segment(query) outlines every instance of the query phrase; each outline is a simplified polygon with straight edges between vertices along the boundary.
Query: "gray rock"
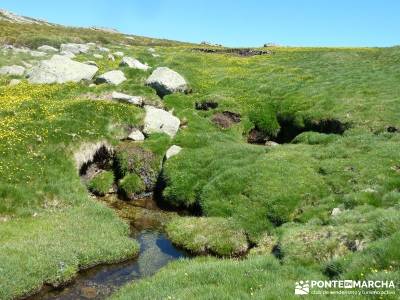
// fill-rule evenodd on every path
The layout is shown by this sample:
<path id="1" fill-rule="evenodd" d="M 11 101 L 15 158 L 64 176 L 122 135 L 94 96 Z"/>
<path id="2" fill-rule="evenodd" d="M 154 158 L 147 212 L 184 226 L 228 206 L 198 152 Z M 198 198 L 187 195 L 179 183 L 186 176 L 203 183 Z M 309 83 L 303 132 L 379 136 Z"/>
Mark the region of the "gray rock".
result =
<path id="1" fill-rule="evenodd" d="M 58 49 L 55 48 L 51 46 L 47 45 L 43 45 L 39 47 L 38 46 L 37 50 L 45 52 L 58 52 Z"/>
<path id="2" fill-rule="evenodd" d="M 93 58 L 94 57 L 98 59 L 103 59 L 103 55 L 97 54 L 93 54 Z"/>
<path id="3" fill-rule="evenodd" d="M 161 97 L 165 96 L 165 95 L 177 92 L 185 92 L 189 91 L 188 85 L 185 79 L 181 75 L 174 71 L 166 67 L 159 67 L 154 70 L 150 77 L 146 81 L 146 85 L 150 86 L 156 90 L 158 95 Z"/>
<path id="4" fill-rule="evenodd" d="M 124 53 L 120 51 L 115 52 L 114 53 L 113 52 L 114 56 L 119 57 L 123 57 L 124 55 Z"/>
<path id="5" fill-rule="evenodd" d="M 156 133 L 165 133 L 171 137 L 174 137 L 178 130 L 180 125 L 180 120 L 171 113 L 161 109 L 156 108 L 152 106 L 145 106 L 146 115 L 144 121 L 144 128 L 143 132 L 147 134 Z"/>
<path id="6" fill-rule="evenodd" d="M 108 59 L 112 61 L 115 61 L 115 57 L 111 54 L 108 54 Z"/>
<path id="7" fill-rule="evenodd" d="M 71 59 L 75 58 L 77 56 L 73 53 L 68 51 L 63 51 L 59 53 L 61 54 L 60 55 L 64 56 Z"/>
<path id="8" fill-rule="evenodd" d="M 67 57 L 58 55 L 54 55 L 51 59 L 41 61 L 39 64 L 28 71 L 28 77 L 29 82 L 34 83 L 40 84 L 47 83 L 57 83 L 74 82 L 78 82 L 82 80 L 91 80 L 99 69 L 97 67 L 78 62 L 72 60 Z"/>
<path id="9" fill-rule="evenodd" d="M 9 82 L 9 86 L 13 86 L 17 85 L 22 81 L 18 79 L 13 79 Z"/>
<path id="10" fill-rule="evenodd" d="M 270 147 L 275 147 L 280 146 L 280 144 L 273 141 L 267 141 L 265 144 L 265 146 Z"/>
<path id="11" fill-rule="evenodd" d="M 138 69 L 146 71 L 147 70 L 150 68 L 148 65 L 144 64 L 137 60 L 133 58 L 129 57 L 123 57 L 123 58 L 120 65 L 123 66 L 127 66 L 130 68 Z"/>
<path id="12" fill-rule="evenodd" d="M 331 213 L 332 216 L 336 216 L 340 214 L 342 211 L 341 209 L 336 207 L 336 208 L 333 209 Z"/>
<path id="13" fill-rule="evenodd" d="M 167 150 L 166 155 L 165 154 L 167 160 L 172 157 L 178 154 L 179 154 L 182 149 L 181 147 L 176 145 L 173 145 Z"/>
<path id="14" fill-rule="evenodd" d="M 113 92 L 112 95 L 112 99 L 117 100 L 125 101 L 131 104 L 137 105 L 140 106 L 143 104 L 143 98 L 140 96 L 133 96 L 122 93 L 117 92 Z"/>
<path id="15" fill-rule="evenodd" d="M 86 44 L 80 44 L 72 43 L 68 43 L 66 44 L 62 44 L 60 48 L 60 52 L 66 51 L 70 52 L 74 54 L 86 53 L 89 52 L 90 48 L 91 47 Z"/>
<path id="16" fill-rule="evenodd" d="M 152 53 L 152 56 L 155 57 L 160 57 L 160 55 L 158 54 Z"/>
<path id="17" fill-rule="evenodd" d="M 47 53 L 45 52 L 32 50 L 32 51 L 29 52 L 31 56 L 36 57 L 42 57 L 47 55 Z"/>
<path id="18" fill-rule="evenodd" d="M 25 70 L 25 68 L 21 66 L 15 65 L 11 65 L 13 66 L 4 66 L 0 68 L 0 75 L 8 75 L 17 76 L 21 76 L 24 74 Z"/>
<path id="19" fill-rule="evenodd" d="M 94 61 L 84 61 L 86 62 L 82 62 L 85 64 L 94 66 L 98 67 L 97 63 Z"/>
<path id="20" fill-rule="evenodd" d="M 127 138 L 130 140 L 137 141 L 142 141 L 146 138 L 145 137 L 141 131 L 137 129 L 133 129 L 129 134 Z"/>
<path id="21" fill-rule="evenodd" d="M 109 50 L 108 48 L 99 46 L 98 49 L 100 52 L 110 52 L 110 48 Z"/>
<path id="22" fill-rule="evenodd" d="M 119 70 L 115 70 L 104 73 L 96 78 L 96 84 L 107 83 L 115 85 L 118 85 L 127 80 L 123 72 Z"/>
<path id="23" fill-rule="evenodd" d="M 151 53 L 153 53 L 157 51 L 153 48 L 148 48 L 148 51 Z"/>

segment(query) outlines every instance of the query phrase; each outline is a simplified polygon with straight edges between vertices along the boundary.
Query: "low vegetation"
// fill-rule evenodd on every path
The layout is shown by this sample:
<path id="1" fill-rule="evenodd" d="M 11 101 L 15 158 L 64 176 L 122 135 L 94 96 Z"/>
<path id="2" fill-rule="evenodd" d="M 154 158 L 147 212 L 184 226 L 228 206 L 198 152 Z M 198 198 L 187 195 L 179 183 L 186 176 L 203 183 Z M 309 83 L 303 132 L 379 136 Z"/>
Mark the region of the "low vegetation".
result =
<path id="1" fill-rule="evenodd" d="M 1 76 L 0 84 L 0 298 L 15 298 L 37 290 L 43 283 L 58 284 L 72 278 L 80 268 L 103 262 L 112 262 L 135 255 L 139 245 L 128 237 L 128 226 L 109 209 L 90 198 L 73 160 L 73 154 L 83 142 L 106 140 L 115 148 L 115 179 L 108 173 L 102 173 L 89 184 L 93 190 L 103 194 L 114 181 L 128 194 L 157 189 L 160 204 L 194 212 L 202 217 L 175 217 L 165 228 L 172 241 L 195 253 L 229 256 L 243 254 L 247 245 L 252 248 L 244 259 L 199 257 L 173 263 L 152 277 L 126 287 L 115 295 L 114 299 L 198 299 L 221 298 L 292 299 L 294 283 L 300 279 L 383 279 L 400 280 L 399 252 L 400 148 L 400 91 L 399 78 L 400 48 L 294 48 L 274 47 L 272 53 L 244 57 L 229 53 L 193 51 L 193 45 L 136 37 L 133 41 L 121 35 L 82 29 L 1 23 L 0 42 L 33 47 L 42 44 L 57 46 L 64 41 L 95 42 L 148 63 L 151 67 L 166 66 L 182 74 L 190 84 L 193 93 L 166 95 L 162 101 L 144 82 L 151 72 L 119 67 L 119 60 L 94 59 L 91 54 L 78 54 L 76 61 L 96 60 L 101 72 L 120 68 L 128 80 L 117 87 L 104 84 L 90 88 L 88 82 L 32 86 L 25 80 L 14 86 L 7 85 L 14 76 Z M 144 109 L 110 100 L 112 90 L 142 97 L 175 112 L 183 124 L 174 139 L 162 134 L 151 134 L 144 142 L 120 141 L 123 128 L 142 128 Z M 0 64 L 22 64 L 28 57 L 23 53 L 0 52 Z M 216 114 L 238 116 L 227 126 L 221 126 L 212 121 Z M 166 149 L 174 144 L 185 149 L 171 159 L 163 161 Z M 261 142 L 257 144 L 248 143 L 251 131 L 261 132 Z M 272 147 L 262 145 L 268 140 L 277 141 L 280 145 Z M 147 49 L 151 44 L 160 56 L 153 56 Z M 197 103 L 216 103 L 202 110 Z"/>

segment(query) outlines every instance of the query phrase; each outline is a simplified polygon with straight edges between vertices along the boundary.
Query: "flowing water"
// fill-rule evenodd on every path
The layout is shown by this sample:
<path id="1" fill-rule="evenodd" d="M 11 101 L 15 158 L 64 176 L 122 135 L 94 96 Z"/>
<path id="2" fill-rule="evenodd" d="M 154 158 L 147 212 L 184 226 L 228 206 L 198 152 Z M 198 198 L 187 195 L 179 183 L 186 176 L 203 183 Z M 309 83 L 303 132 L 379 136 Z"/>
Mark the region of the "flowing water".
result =
<path id="1" fill-rule="evenodd" d="M 49 287 L 43 288 L 41 292 L 27 299 L 36 300 L 62 299 L 66 300 L 85 299 L 105 299 L 123 285 L 135 280 L 152 275 L 161 268 L 171 261 L 188 257 L 184 251 L 177 249 L 160 229 L 160 220 L 165 217 L 165 213 L 157 209 L 154 203 L 151 199 L 144 199 L 131 203 L 124 202 L 115 198 L 104 199 L 109 205 L 113 207 L 123 216 L 130 219 L 132 226 L 132 238 L 136 239 L 140 245 L 140 252 L 137 258 L 120 263 L 108 265 L 102 265 L 81 271 L 75 280 L 62 289 L 56 289 Z"/>

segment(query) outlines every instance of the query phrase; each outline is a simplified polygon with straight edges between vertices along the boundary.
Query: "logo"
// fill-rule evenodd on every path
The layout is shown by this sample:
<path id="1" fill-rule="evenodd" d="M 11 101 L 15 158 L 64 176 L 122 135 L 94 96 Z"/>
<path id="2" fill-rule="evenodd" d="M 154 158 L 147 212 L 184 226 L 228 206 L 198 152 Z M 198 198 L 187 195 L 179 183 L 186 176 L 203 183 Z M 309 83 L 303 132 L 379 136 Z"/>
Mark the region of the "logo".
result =
<path id="1" fill-rule="evenodd" d="M 309 290 L 310 286 L 309 287 L 309 282 L 308 280 L 306 281 L 300 281 L 295 283 L 295 295 L 305 295 L 309 294 Z"/>

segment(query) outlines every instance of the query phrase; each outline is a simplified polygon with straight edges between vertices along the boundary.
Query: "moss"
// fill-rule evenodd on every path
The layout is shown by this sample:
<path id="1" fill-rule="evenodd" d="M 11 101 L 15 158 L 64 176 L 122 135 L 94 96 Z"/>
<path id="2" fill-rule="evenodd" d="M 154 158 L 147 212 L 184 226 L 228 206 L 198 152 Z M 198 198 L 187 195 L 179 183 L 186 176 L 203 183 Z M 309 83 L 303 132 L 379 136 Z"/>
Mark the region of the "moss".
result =
<path id="1" fill-rule="evenodd" d="M 88 189 L 95 194 L 103 196 L 109 192 L 114 182 L 114 176 L 113 172 L 109 171 L 104 171 L 98 174 L 88 182 Z"/>
<path id="2" fill-rule="evenodd" d="M 123 194 L 129 198 L 135 197 L 133 196 L 139 194 L 145 191 L 145 186 L 143 180 L 136 174 L 134 173 L 126 175 L 123 179 L 122 178 L 119 182 L 119 187 Z"/>
<path id="3" fill-rule="evenodd" d="M 172 242 L 194 253 L 201 254 L 211 253 L 221 256 L 235 256 L 243 254 L 247 251 L 248 245 L 246 237 L 243 231 L 235 229 L 229 221 L 223 218 L 210 218 L 178 217 L 167 224 L 166 229 L 168 235 Z"/>

